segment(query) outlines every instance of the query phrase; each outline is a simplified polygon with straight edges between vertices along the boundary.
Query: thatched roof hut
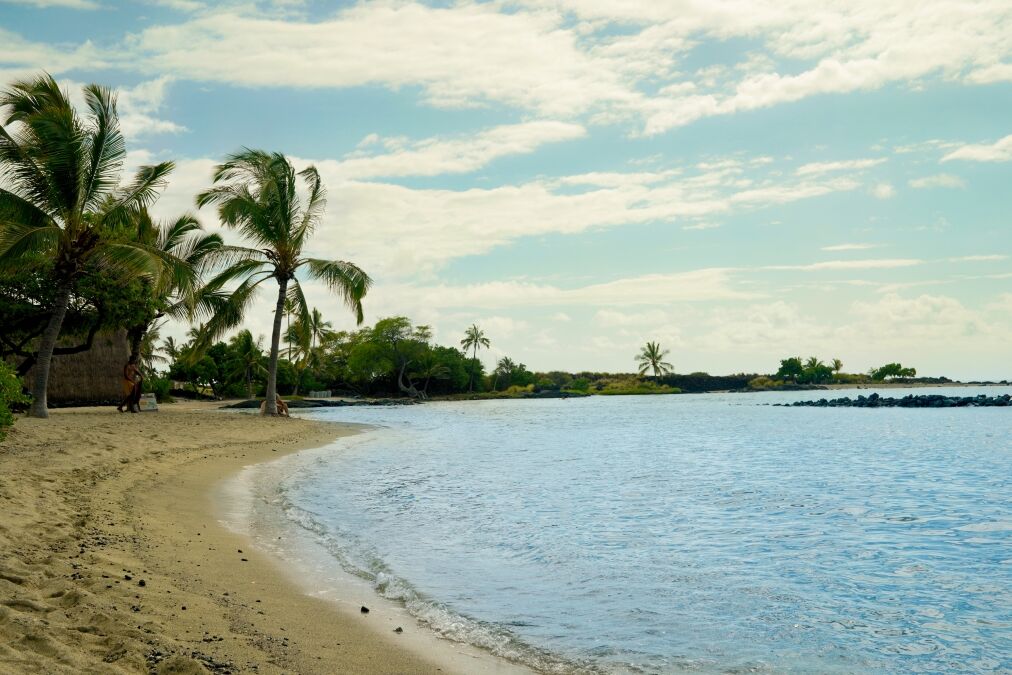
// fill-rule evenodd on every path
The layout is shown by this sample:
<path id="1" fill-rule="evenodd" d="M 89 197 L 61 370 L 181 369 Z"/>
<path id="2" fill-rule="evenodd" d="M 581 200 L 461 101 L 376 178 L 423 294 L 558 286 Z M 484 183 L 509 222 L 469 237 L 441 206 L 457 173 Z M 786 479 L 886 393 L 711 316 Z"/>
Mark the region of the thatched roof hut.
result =
<path id="1" fill-rule="evenodd" d="M 48 392 L 49 406 L 61 407 L 65 406 L 115 404 L 122 398 L 122 372 L 130 353 L 125 329 L 112 332 L 104 332 L 96 335 L 91 350 L 77 354 L 54 356 L 51 365 Z M 25 382 L 32 383 L 34 375 L 34 367 L 27 375 Z M 79 338 L 71 338 L 67 345 L 79 343 Z"/>

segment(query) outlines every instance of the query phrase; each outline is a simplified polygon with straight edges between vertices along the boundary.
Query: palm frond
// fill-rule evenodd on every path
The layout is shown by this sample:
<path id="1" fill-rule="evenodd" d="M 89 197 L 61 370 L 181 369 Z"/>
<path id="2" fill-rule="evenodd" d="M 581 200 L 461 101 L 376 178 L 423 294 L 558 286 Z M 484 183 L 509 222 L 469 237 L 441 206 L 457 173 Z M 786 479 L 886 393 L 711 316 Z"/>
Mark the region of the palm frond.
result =
<path id="1" fill-rule="evenodd" d="M 14 269 L 27 266 L 26 264 L 31 258 L 57 251 L 61 233 L 61 229 L 54 225 L 46 225 L 34 226 L 30 224 L 10 221 L 5 223 L 0 223 L 0 269 Z"/>
<path id="2" fill-rule="evenodd" d="M 92 114 L 92 129 L 88 141 L 90 161 L 84 186 L 80 197 L 83 201 L 81 208 L 96 208 L 108 193 L 116 188 L 126 155 L 125 141 L 120 131 L 118 117 L 116 110 L 116 97 L 109 89 L 92 84 L 84 88 L 85 101 Z"/>
<path id="3" fill-rule="evenodd" d="M 334 292 L 341 296 L 347 306 L 355 312 L 359 325 L 364 321 L 364 315 L 362 301 L 372 284 L 371 278 L 355 264 L 343 261 L 328 261 L 317 259 L 307 259 L 305 263 L 310 277 L 324 282 Z"/>
<path id="4" fill-rule="evenodd" d="M 153 203 L 167 182 L 167 178 L 174 168 L 174 162 L 164 162 L 154 165 L 144 166 L 139 169 L 133 181 L 123 190 L 116 197 L 102 216 L 103 222 L 111 224 L 122 222 L 129 219 L 130 211 L 146 207 Z"/>

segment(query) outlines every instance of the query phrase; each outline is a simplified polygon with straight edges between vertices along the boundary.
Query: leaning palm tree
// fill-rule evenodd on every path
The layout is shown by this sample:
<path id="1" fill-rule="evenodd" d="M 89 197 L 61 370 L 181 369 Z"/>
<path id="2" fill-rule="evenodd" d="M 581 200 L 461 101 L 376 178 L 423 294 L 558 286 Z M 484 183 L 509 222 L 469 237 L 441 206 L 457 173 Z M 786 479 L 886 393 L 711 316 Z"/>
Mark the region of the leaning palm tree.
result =
<path id="1" fill-rule="evenodd" d="M 266 413 L 276 416 L 277 376 L 278 356 L 285 300 L 291 299 L 301 320 L 308 324 L 309 314 L 302 288 L 296 274 L 301 268 L 309 278 L 323 281 L 331 290 L 339 294 L 354 312 L 359 323 L 363 320 L 362 300 L 371 284 L 369 276 L 354 263 L 305 257 L 303 251 L 325 208 L 325 190 L 316 169 L 312 166 L 298 173 L 283 154 L 244 149 L 217 167 L 213 177 L 214 186 L 196 197 L 198 206 L 216 205 L 222 224 L 241 233 L 253 245 L 249 247 L 228 246 L 225 252 L 233 257 L 227 267 L 207 282 L 195 305 L 195 315 L 204 314 L 209 316 L 202 333 L 201 343 L 204 347 L 241 322 L 260 285 L 272 278 L 277 284 L 278 292 L 272 332 L 266 393 Z M 306 195 L 299 195 L 298 178 L 305 182 Z M 225 288 L 232 283 L 236 284 L 230 291 Z"/>
<path id="2" fill-rule="evenodd" d="M 638 354 L 637 359 L 639 366 L 639 375 L 643 375 L 648 371 L 652 370 L 654 377 L 669 374 L 672 370 L 673 366 L 663 360 L 670 350 L 662 350 L 659 343 L 648 341 Z"/>
<path id="3" fill-rule="evenodd" d="M 470 349 L 473 349 L 473 353 L 471 371 L 469 377 L 469 391 L 473 391 L 474 378 L 476 373 L 477 354 L 478 348 L 490 348 L 490 342 L 484 333 L 476 324 L 474 324 L 466 330 L 465 337 L 460 343 L 465 353 Z"/>
<path id="4" fill-rule="evenodd" d="M 158 275 L 162 254 L 141 243 L 108 236 L 114 225 L 126 221 L 130 212 L 152 203 L 173 166 L 170 162 L 140 168 L 133 181 L 121 189 L 120 180 L 126 154 L 125 143 L 119 129 L 115 95 L 109 89 L 95 85 L 84 86 L 83 95 L 89 113 L 82 119 L 51 76 L 45 74 L 34 79 L 16 82 L 0 94 L 0 216 L 0 267 L 26 270 L 39 265 L 50 267 L 56 295 L 38 343 L 30 416 L 47 418 L 47 391 L 52 356 L 75 286 L 86 270 L 98 268 L 125 278 Z"/>

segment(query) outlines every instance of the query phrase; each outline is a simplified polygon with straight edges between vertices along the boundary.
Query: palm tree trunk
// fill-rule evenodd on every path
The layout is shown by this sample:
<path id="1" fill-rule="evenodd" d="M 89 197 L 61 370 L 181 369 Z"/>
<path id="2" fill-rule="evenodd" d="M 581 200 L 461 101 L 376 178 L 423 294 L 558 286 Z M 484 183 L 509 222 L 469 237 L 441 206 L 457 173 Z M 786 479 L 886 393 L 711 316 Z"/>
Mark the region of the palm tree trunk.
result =
<path id="1" fill-rule="evenodd" d="M 277 375 L 280 337 L 284 310 L 284 303 L 286 298 L 288 279 L 279 279 L 279 291 L 273 327 L 267 386 L 266 391 L 266 413 L 273 416 L 278 414 L 276 401 L 277 395 Z"/>
<path id="2" fill-rule="evenodd" d="M 469 386 L 469 391 L 473 392 L 474 388 L 474 384 L 477 368 L 476 353 L 477 355 L 477 343 L 474 347 L 473 352 L 471 372 L 471 376 Z"/>
<path id="3" fill-rule="evenodd" d="M 48 406 L 47 395 L 49 375 L 53 352 L 68 308 L 71 292 L 71 283 L 66 283 L 57 290 L 56 303 L 45 329 L 40 338 L 37 360 L 35 366 L 35 379 L 33 387 L 33 402 L 29 413 L 30 417 L 48 418 Z"/>

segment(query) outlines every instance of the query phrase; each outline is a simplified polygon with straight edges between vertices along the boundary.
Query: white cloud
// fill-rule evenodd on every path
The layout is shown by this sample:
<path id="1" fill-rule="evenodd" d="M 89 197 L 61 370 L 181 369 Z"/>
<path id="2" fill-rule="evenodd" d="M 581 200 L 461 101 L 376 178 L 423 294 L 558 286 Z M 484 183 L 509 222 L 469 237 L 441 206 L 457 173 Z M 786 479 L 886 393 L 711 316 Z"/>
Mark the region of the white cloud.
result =
<path id="1" fill-rule="evenodd" d="M 39 8 L 48 8 L 53 7 L 77 9 L 96 9 L 100 7 L 98 3 L 91 0 L 0 0 L 0 3 L 29 5 Z"/>
<path id="2" fill-rule="evenodd" d="M 879 247 L 879 244 L 865 243 L 846 243 L 842 244 L 831 245 L 822 247 L 821 250 L 826 251 L 840 251 L 863 250 Z"/>
<path id="3" fill-rule="evenodd" d="M 871 194 L 878 199 L 889 199 L 896 195 L 896 191 L 892 184 L 885 182 L 880 182 L 871 188 Z"/>
<path id="4" fill-rule="evenodd" d="M 789 265 L 767 266 L 761 269 L 774 270 L 813 271 L 834 270 L 881 269 L 893 269 L 921 265 L 925 261 L 918 259 L 901 258 L 897 259 L 875 259 L 853 260 L 838 260 L 799 265 Z"/>
<path id="5" fill-rule="evenodd" d="M 954 262 L 979 262 L 1000 261 L 1008 259 L 1008 255 L 994 254 L 983 254 L 979 255 L 971 255 L 949 258 L 949 261 Z"/>
<path id="6" fill-rule="evenodd" d="M 945 188 L 962 188 L 966 186 L 965 181 L 957 175 L 943 173 L 910 180 L 907 184 L 916 189 L 920 189 L 940 187 Z"/>
<path id="7" fill-rule="evenodd" d="M 830 5 L 803 0 L 721 0 L 691 4 L 627 2 L 603 3 L 598 0 L 516 0 L 498 3 L 459 2 L 436 8 L 407 0 L 355 4 L 314 22 L 283 7 L 241 3 L 208 8 L 174 25 L 149 26 L 86 61 L 79 51 L 100 51 L 87 42 L 78 50 L 47 48 L 53 61 L 98 68 L 101 61 L 132 72 L 251 86 L 334 88 L 376 85 L 394 89 L 417 86 L 425 103 L 442 107 L 469 107 L 498 103 L 557 119 L 582 118 L 591 123 L 633 122 L 644 134 L 656 133 L 706 117 L 759 109 L 823 94 L 870 90 L 901 81 L 916 87 L 933 78 L 975 84 L 1008 80 L 1012 50 L 1007 34 L 1012 8 L 1003 0 L 958 1 L 943 3 L 857 1 Z M 682 58 L 701 42 L 736 38 L 757 42 L 740 63 L 706 68 L 695 74 L 681 72 Z M 184 11 L 199 9 L 200 4 L 187 0 L 161 0 Z M 91 5 L 85 0 L 34 0 L 33 4 Z M 22 65 L 47 67 L 40 59 L 29 59 Z M 777 72 L 783 62 L 792 63 L 791 72 Z"/>
<path id="8" fill-rule="evenodd" d="M 803 176 L 818 175 L 829 172 L 838 171 L 857 171 L 873 167 L 881 164 L 885 162 L 886 158 L 875 158 L 871 159 L 864 159 L 824 162 L 811 163 L 803 165 L 796 170 L 796 175 Z"/>
<path id="9" fill-rule="evenodd" d="M 654 305 L 676 302 L 703 302 L 717 300 L 746 299 L 756 297 L 754 292 L 740 288 L 731 282 L 730 270 L 714 268 L 667 274 L 650 274 L 572 288 L 563 288 L 547 284 L 514 281 L 494 282 L 452 286 L 443 284 L 425 286 L 402 284 L 390 284 L 383 287 L 382 294 L 397 298 L 397 304 L 408 307 L 494 309 L 546 306 L 609 306 Z"/>
<path id="10" fill-rule="evenodd" d="M 1001 162 L 1012 161 L 1012 133 L 991 144 L 968 144 L 960 147 L 944 156 L 941 161 L 946 162 L 954 160 L 962 160 L 982 162 Z"/>
<path id="11" fill-rule="evenodd" d="M 495 6 L 468 3 L 441 9 L 410 2 L 359 4 L 343 10 L 327 20 L 311 22 L 270 18 L 228 11 L 198 16 L 179 25 L 149 27 L 129 39 L 126 52 L 144 68 L 197 80 L 226 82 L 249 86 L 348 87 L 376 84 L 387 87 L 420 86 L 427 103 L 441 107 L 468 107 L 494 102 L 535 110 L 546 116 L 583 114 L 601 103 L 633 102 L 641 96 L 624 83 L 624 70 L 614 62 L 581 49 L 576 34 L 559 27 L 557 15 L 547 12 L 499 12 Z"/>
<path id="12" fill-rule="evenodd" d="M 121 130 L 129 138 L 136 138 L 147 135 L 162 133 L 180 133 L 187 129 L 183 126 L 157 116 L 163 106 L 167 89 L 173 78 L 163 76 L 152 80 L 143 82 L 133 87 L 119 90 L 118 106 L 120 113 Z"/>
<path id="13" fill-rule="evenodd" d="M 503 156 L 532 153 L 543 144 L 577 139 L 587 135 L 584 127 L 576 124 L 552 121 L 536 121 L 518 124 L 497 126 L 472 135 L 453 138 L 432 138 L 414 142 L 397 139 L 385 139 L 375 134 L 369 135 L 358 144 L 360 149 L 382 144 L 393 151 L 382 154 L 365 154 L 361 151 L 336 163 L 334 174 L 350 179 L 404 176 L 430 176 L 474 171 Z"/>
<path id="14" fill-rule="evenodd" d="M 697 222 L 681 226 L 682 229 L 688 231 L 695 231 L 713 229 L 721 227 L 718 223 L 706 222 Z"/>

